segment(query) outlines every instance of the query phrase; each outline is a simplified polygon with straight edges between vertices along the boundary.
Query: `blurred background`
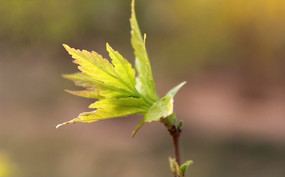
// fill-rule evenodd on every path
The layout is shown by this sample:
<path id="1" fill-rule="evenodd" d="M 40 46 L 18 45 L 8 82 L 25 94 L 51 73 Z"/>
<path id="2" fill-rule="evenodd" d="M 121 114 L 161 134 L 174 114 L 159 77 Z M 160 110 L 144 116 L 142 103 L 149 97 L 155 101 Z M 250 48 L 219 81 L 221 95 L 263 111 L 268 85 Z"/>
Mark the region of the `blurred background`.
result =
<path id="1" fill-rule="evenodd" d="M 147 34 L 147 45 L 158 93 L 161 97 L 170 89 L 184 80 L 188 82 L 175 97 L 175 111 L 179 119 L 184 120 L 185 125 L 181 139 L 181 153 L 183 161 L 191 159 L 195 162 L 189 169 L 188 176 L 199 177 L 220 177 L 224 176 L 237 177 L 285 177 L 285 31 L 285 0 L 178 0 L 136 0 L 136 10 L 141 30 Z M 75 118 L 80 112 L 87 111 L 91 100 L 69 95 L 63 89 L 78 89 L 69 81 L 62 78 L 60 74 L 77 72 L 76 66 L 61 44 L 65 43 L 75 48 L 94 50 L 106 57 L 105 45 L 106 41 L 133 64 L 134 57 L 130 42 L 130 0 L 69 0 L 65 1 L 49 0 L 0 0 L 0 146 L 0 176 L 137 176 L 172 176 L 168 166 L 168 156 L 173 156 L 171 137 L 160 123 L 147 124 L 140 130 L 135 138 L 131 139 L 131 132 L 142 118 L 141 116 L 127 117 L 87 124 L 80 123 L 55 129 L 56 124 Z"/>

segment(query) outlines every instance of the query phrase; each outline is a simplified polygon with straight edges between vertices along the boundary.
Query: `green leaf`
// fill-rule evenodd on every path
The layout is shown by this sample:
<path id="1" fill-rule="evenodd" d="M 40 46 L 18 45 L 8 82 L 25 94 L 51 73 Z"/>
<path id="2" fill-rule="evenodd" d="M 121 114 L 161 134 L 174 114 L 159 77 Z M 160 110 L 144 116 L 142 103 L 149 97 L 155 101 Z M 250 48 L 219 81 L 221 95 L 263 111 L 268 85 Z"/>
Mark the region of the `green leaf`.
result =
<path id="1" fill-rule="evenodd" d="M 155 85 L 153 79 L 151 68 L 148 56 L 146 49 L 145 44 L 146 35 L 144 35 L 144 40 L 142 37 L 137 21 L 135 13 L 134 0 L 132 2 L 132 12 L 130 21 L 131 25 L 131 41 L 134 52 L 136 57 L 135 64 L 137 72 L 138 72 L 137 85 L 136 87 L 139 92 L 154 102 L 158 100 L 158 97 L 155 90 Z"/>
<path id="2" fill-rule="evenodd" d="M 145 119 L 144 120 L 145 122 L 160 121 L 161 118 L 165 118 L 173 113 L 173 97 L 168 95 L 158 101 L 153 104 L 145 115 Z"/>
<path id="3" fill-rule="evenodd" d="M 185 176 L 186 171 L 188 168 L 193 162 L 194 161 L 188 160 L 190 161 L 187 161 L 183 164 L 181 165 L 180 169 L 184 177 Z"/>
<path id="4" fill-rule="evenodd" d="M 96 108 L 98 109 L 94 111 L 81 113 L 78 117 L 72 120 L 58 125 L 57 127 L 68 124 L 80 122 L 93 122 L 98 120 L 102 120 L 112 118 L 120 117 L 129 115 L 134 114 L 142 114 L 144 113 L 148 110 L 149 106 L 142 100 L 144 99 L 138 98 L 129 97 L 127 98 L 113 98 L 105 99 L 97 101 L 89 106 L 91 108 Z"/>

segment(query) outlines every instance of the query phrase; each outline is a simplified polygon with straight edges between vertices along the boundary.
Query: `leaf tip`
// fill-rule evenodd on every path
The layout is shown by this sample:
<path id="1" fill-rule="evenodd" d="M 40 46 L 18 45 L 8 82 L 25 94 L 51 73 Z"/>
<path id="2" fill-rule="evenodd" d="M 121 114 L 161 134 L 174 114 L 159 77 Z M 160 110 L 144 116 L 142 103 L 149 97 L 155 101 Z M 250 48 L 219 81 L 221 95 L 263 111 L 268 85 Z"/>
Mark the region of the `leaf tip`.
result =
<path id="1" fill-rule="evenodd" d="M 187 82 L 188 81 L 184 81 L 182 82 L 178 85 L 179 89 L 184 86 Z"/>
<path id="2" fill-rule="evenodd" d="M 114 52 L 113 48 L 108 44 L 110 43 L 106 43 L 106 49 L 109 53 Z"/>
<path id="3" fill-rule="evenodd" d="M 67 74 L 61 74 L 62 77 L 65 78 L 67 77 Z"/>
<path id="4" fill-rule="evenodd" d="M 136 133 L 136 131 L 133 131 L 131 137 L 134 138 Z"/>
<path id="5" fill-rule="evenodd" d="M 135 7 L 135 0 L 132 0 L 131 7 L 131 18 L 130 18 L 132 29 L 133 29 L 134 25 L 133 27 L 134 24 L 132 23 L 136 21 Z"/>
<path id="6" fill-rule="evenodd" d="M 188 82 L 185 81 L 176 86 L 167 93 L 167 95 L 169 95 L 173 97 L 174 97 L 179 90 Z"/>
<path id="7" fill-rule="evenodd" d="M 132 0 L 131 4 L 132 12 L 134 12 L 135 0 Z"/>
<path id="8" fill-rule="evenodd" d="M 137 126 L 134 131 L 133 131 L 131 136 L 132 136 L 133 139 L 134 137 L 138 131 L 143 125 L 145 123 L 144 118 Z"/>
<path id="9" fill-rule="evenodd" d="M 72 80 L 71 74 L 62 74 L 61 76 L 65 79 Z"/>
<path id="10" fill-rule="evenodd" d="M 70 47 L 66 44 L 62 44 L 65 49 L 68 50 Z"/>
<path id="11" fill-rule="evenodd" d="M 57 129 L 63 125 L 65 124 L 64 123 L 56 125 L 56 129 Z"/>
<path id="12" fill-rule="evenodd" d="M 109 43 L 106 43 L 106 48 L 108 49 L 110 47 Z"/>
<path id="13" fill-rule="evenodd" d="M 74 95 L 74 91 L 73 91 L 66 89 L 64 91 L 70 94 Z"/>
<path id="14" fill-rule="evenodd" d="M 61 123 L 61 124 L 56 125 L 56 129 L 57 129 L 62 126 L 65 125 L 69 124 L 73 124 L 76 123 L 75 119 L 73 119 L 73 120 Z"/>

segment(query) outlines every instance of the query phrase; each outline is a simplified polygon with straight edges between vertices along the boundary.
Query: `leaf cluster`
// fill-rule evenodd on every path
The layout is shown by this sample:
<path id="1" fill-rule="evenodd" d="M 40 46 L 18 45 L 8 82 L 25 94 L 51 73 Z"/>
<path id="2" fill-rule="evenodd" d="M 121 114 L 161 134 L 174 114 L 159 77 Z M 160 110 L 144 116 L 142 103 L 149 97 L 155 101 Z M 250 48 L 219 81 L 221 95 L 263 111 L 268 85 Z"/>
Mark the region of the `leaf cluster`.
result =
<path id="1" fill-rule="evenodd" d="M 177 92 L 186 82 L 183 82 L 171 90 L 163 97 L 159 98 L 156 92 L 150 63 L 146 48 L 146 33 L 142 36 L 137 22 L 133 0 L 132 5 L 132 11 L 130 20 L 131 28 L 131 43 L 134 50 L 135 58 L 135 70 L 132 66 L 119 52 L 115 50 L 107 43 L 106 45 L 106 49 L 109 53 L 110 61 L 99 54 L 93 51 L 80 50 L 72 48 L 64 44 L 63 46 L 72 57 L 74 63 L 78 65 L 80 72 L 73 74 L 67 74 L 62 76 L 65 78 L 73 81 L 76 85 L 84 88 L 84 90 L 76 91 L 66 90 L 71 94 L 87 98 L 94 99 L 94 103 L 90 104 L 89 108 L 96 109 L 89 112 L 84 112 L 80 114 L 75 118 L 71 120 L 58 125 L 57 127 L 68 124 L 80 122 L 89 122 L 126 116 L 134 114 L 140 114 L 144 115 L 144 118 L 135 129 L 132 135 L 133 136 L 145 122 L 161 121 L 165 124 L 171 122 L 169 127 L 176 125 L 176 119 L 173 110 L 173 98 Z"/>

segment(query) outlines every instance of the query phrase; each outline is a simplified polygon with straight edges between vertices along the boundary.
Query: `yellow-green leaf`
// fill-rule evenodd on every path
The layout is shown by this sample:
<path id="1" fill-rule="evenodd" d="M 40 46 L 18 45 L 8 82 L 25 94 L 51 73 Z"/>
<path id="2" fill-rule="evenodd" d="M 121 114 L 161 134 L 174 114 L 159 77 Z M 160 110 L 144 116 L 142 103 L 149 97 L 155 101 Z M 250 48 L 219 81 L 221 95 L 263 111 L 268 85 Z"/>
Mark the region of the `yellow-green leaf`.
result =
<path id="1" fill-rule="evenodd" d="M 88 107 L 91 108 L 95 108 L 104 110 L 108 112 L 114 112 L 112 113 L 116 116 L 119 115 L 126 115 L 130 113 L 134 114 L 135 113 L 143 113 L 147 111 L 149 107 L 149 105 L 144 102 L 141 98 L 128 97 L 126 98 L 112 98 L 100 100 L 93 103 Z"/>
<path id="2" fill-rule="evenodd" d="M 132 2 L 132 12 L 130 21 L 131 25 L 131 41 L 134 52 L 136 57 L 135 62 L 136 69 L 138 73 L 137 86 L 138 91 L 154 102 L 158 100 L 158 97 L 155 90 L 155 85 L 153 79 L 153 77 L 149 60 L 145 45 L 146 34 L 143 40 L 137 21 L 135 13 L 134 0 Z"/>
<path id="3" fill-rule="evenodd" d="M 161 99 L 153 104 L 148 111 L 145 116 L 144 122 L 145 120 L 145 122 L 160 121 L 160 120 L 169 116 L 173 113 L 173 98 L 178 91 L 186 82 L 183 82 L 181 83 L 169 91 L 166 95 L 166 96 Z"/>

